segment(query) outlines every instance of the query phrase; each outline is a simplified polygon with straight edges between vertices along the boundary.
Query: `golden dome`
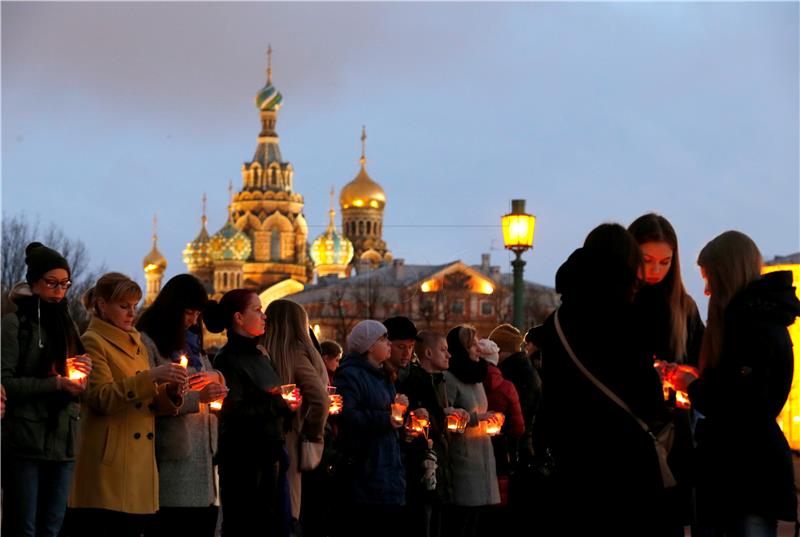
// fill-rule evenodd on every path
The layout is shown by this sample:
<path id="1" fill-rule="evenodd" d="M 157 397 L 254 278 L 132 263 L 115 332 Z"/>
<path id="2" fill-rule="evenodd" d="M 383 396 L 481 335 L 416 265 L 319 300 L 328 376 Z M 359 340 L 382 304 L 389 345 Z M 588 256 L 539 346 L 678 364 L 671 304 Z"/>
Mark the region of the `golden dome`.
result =
<path id="1" fill-rule="evenodd" d="M 361 167 L 357 176 L 342 189 L 340 195 L 340 204 L 343 209 L 347 209 L 351 207 L 358 208 L 364 208 L 383 209 L 386 203 L 386 197 L 385 192 L 381 186 L 370 178 L 365 169 L 365 144 L 366 136 L 365 129 L 362 128 L 362 154 L 360 160 Z"/>
<path id="2" fill-rule="evenodd" d="M 167 266 L 167 261 L 166 259 L 157 248 L 157 219 L 154 215 L 153 222 L 153 233 L 152 237 L 153 245 L 151 251 L 147 254 L 143 260 L 143 268 L 145 273 L 156 272 L 163 273 Z"/>
<path id="3" fill-rule="evenodd" d="M 154 234 L 153 245 L 151 250 L 143 260 L 143 268 L 146 273 L 157 270 L 164 271 L 167 266 L 167 261 L 157 248 L 155 235 Z"/>
<path id="4" fill-rule="evenodd" d="M 330 222 L 325 232 L 315 239 L 310 248 L 310 254 L 319 275 L 338 274 L 343 278 L 345 274 L 347 266 L 353 258 L 354 250 L 352 242 L 338 233 L 335 224 L 335 212 L 333 208 L 333 189 L 331 195 L 331 208 L 329 212 Z"/>

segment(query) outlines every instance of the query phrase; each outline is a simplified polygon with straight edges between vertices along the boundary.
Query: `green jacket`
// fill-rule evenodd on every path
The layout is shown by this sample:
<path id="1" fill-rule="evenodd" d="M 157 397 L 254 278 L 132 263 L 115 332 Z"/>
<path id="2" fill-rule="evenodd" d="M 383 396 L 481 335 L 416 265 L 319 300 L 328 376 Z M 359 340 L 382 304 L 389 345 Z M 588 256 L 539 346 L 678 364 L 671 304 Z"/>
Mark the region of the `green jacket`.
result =
<path id="1" fill-rule="evenodd" d="M 7 410 L 2 422 L 2 452 L 6 454 L 42 460 L 63 461 L 72 460 L 76 457 L 80 411 L 80 405 L 77 399 L 57 390 L 57 377 L 42 378 L 34 376 L 34 371 L 40 370 L 40 362 L 45 358 L 43 350 L 39 348 L 39 327 L 36 319 L 25 319 L 21 330 L 20 316 L 16 313 L 3 315 L 1 323 L 2 330 L 0 344 L 0 376 L 7 395 Z M 45 335 L 42 331 L 41 335 L 43 344 Z"/>

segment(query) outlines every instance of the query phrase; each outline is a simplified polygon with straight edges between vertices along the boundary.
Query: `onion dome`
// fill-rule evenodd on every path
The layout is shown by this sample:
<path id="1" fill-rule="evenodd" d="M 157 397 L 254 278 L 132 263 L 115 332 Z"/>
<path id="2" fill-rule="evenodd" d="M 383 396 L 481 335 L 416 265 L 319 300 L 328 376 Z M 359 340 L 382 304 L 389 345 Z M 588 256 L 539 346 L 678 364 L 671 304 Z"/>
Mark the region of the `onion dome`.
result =
<path id="1" fill-rule="evenodd" d="M 344 277 L 348 265 L 354 256 L 354 248 L 352 242 L 337 232 L 335 224 L 335 212 L 333 208 L 333 191 L 331 191 L 331 198 L 330 221 L 326 231 L 314 240 L 310 248 L 310 255 L 320 276 L 333 273 L 337 273 Z"/>
<path id="2" fill-rule="evenodd" d="M 272 72 L 271 65 L 271 57 L 272 51 L 271 46 L 268 49 L 268 58 L 267 83 L 257 94 L 255 98 L 256 106 L 262 111 L 275 111 L 279 110 L 282 100 L 282 94 L 272 85 L 271 76 Z"/>
<path id="3" fill-rule="evenodd" d="M 201 231 L 195 239 L 187 244 L 186 248 L 183 252 L 183 262 L 188 266 L 190 271 L 199 268 L 209 268 L 213 265 L 210 253 L 210 242 L 211 240 L 206 227 L 207 219 L 205 212 L 206 204 L 206 197 L 204 193 L 203 198 L 203 210 L 201 218 Z"/>
<path id="4" fill-rule="evenodd" d="M 152 235 L 153 245 L 151 251 L 143 258 L 143 268 L 146 273 L 155 272 L 159 272 L 163 273 L 167 266 L 167 261 L 166 259 L 157 248 L 157 233 L 155 228 L 157 224 L 155 216 L 153 220 L 154 229 L 153 236 Z"/>
<path id="5" fill-rule="evenodd" d="M 250 239 L 247 234 L 238 229 L 229 219 L 223 227 L 210 238 L 209 249 L 211 258 L 215 261 L 245 261 L 250 257 L 252 250 L 252 244 Z"/>
<path id="6" fill-rule="evenodd" d="M 370 178 L 365 168 L 365 147 L 366 133 L 362 127 L 362 155 L 360 159 L 361 168 L 356 177 L 343 188 L 340 194 L 340 204 L 343 209 L 353 208 L 364 208 L 383 209 L 386 203 L 386 197 L 385 192 L 381 186 Z"/>

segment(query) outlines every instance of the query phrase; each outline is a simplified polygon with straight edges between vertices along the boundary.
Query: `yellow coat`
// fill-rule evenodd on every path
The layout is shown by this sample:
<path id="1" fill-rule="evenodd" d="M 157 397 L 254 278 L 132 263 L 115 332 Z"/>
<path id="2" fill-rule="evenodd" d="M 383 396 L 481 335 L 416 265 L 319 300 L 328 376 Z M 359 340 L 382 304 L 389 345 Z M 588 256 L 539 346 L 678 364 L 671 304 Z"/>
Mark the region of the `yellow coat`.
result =
<path id="1" fill-rule="evenodd" d="M 94 316 L 81 339 L 94 364 L 81 415 L 82 420 L 80 445 L 69 503 L 70 507 L 104 509 L 135 514 L 150 514 L 158 511 L 159 481 L 155 455 L 155 415 L 175 415 L 183 401 L 173 402 L 166 393 L 164 385 L 156 386 L 147 372 L 149 365 L 148 353 L 137 331 L 126 332 Z"/>

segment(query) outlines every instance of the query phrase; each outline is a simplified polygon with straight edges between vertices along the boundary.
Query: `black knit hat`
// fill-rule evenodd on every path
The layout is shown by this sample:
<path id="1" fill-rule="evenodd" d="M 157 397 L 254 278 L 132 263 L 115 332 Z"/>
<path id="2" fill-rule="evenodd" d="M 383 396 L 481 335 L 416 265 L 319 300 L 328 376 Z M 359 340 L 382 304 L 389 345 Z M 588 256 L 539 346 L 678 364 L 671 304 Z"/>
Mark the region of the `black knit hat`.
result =
<path id="1" fill-rule="evenodd" d="M 32 242 L 26 247 L 25 252 L 26 253 L 25 262 L 27 266 L 26 280 L 30 285 L 42 278 L 44 274 L 54 269 L 63 269 L 67 271 L 68 275 L 71 273 L 68 262 L 60 253 L 37 242 Z"/>
<path id="2" fill-rule="evenodd" d="M 388 333 L 387 336 L 390 341 L 401 340 L 413 340 L 417 339 L 417 328 L 411 320 L 403 316 L 397 316 L 386 319 L 383 323 L 386 328 Z"/>

